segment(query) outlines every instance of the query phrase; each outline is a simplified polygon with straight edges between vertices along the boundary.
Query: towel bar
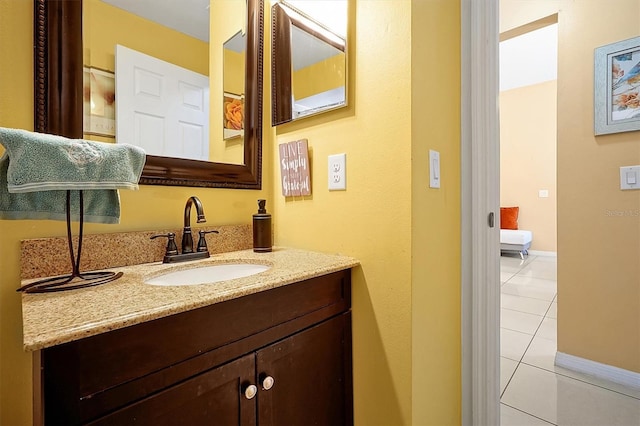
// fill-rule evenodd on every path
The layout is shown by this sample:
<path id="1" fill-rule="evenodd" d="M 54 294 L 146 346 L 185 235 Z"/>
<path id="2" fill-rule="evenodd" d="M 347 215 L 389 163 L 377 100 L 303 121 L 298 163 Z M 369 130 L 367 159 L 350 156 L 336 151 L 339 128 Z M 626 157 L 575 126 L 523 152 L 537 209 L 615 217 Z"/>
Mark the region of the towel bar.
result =
<path id="1" fill-rule="evenodd" d="M 101 271 L 80 273 L 80 264 L 83 236 L 84 214 L 83 191 L 79 190 L 79 229 L 77 258 L 74 253 L 71 228 L 71 191 L 67 189 L 66 200 L 66 215 L 68 243 L 72 269 L 71 274 L 48 278 L 24 285 L 17 290 L 18 292 L 33 293 L 39 293 L 63 291 L 94 286 L 110 282 L 119 278 L 124 274 L 121 272 L 117 273 L 110 271 Z M 79 279 L 74 282 L 75 277 Z"/>

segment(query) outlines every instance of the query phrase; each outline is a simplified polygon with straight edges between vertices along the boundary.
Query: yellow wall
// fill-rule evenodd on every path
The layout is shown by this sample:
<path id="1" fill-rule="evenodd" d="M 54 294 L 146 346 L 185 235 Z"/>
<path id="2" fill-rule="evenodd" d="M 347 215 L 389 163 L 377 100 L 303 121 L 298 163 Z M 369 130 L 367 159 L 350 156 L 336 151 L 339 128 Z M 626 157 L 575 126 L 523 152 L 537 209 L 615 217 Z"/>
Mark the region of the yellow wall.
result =
<path id="1" fill-rule="evenodd" d="M 499 28 L 500 33 L 522 26 L 557 13 L 563 0 L 499 0 L 500 15 Z"/>
<path id="2" fill-rule="evenodd" d="M 332 57 L 293 72 L 292 76 L 294 97 L 297 101 L 310 96 L 315 95 L 344 86 L 345 82 L 345 54 L 341 52 Z"/>
<path id="3" fill-rule="evenodd" d="M 619 166 L 640 164 L 640 132 L 631 132 L 595 137 L 593 133 L 593 52 L 596 47 L 637 36 L 640 25 L 640 0 L 618 0 L 615 8 L 604 7 L 601 1 L 585 0 L 580 2 L 562 1 L 559 20 L 558 107 L 558 322 L 558 351 L 640 373 L 640 191 L 620 191 L 619 186 Z M 608 214 L 619 211 L 631 213 L 620 216 Z M 575 69 L 586 70 L 576 74 Z"/>
<path id="4" fill-rule="evenodd" d="M 211 116 L 211 120 L 216 120 L 213 126 L 215 130 L 212 129 L 212 140 L 217 136 L 219 141 L 210 145 L 212 158 L 220 162 L 236 164 L 242 164 L 244 161 L 244 140 L 242 136 L 238 136 L 224 140 L 222 136 L 224 116 L 221 108 L 221 115 L 217 117 Z M 224 71 L 223 69 L 224 81 L 224 92 L 239 95 L 245 95 L 244 83 L 245 69 L 245 53 L 239 53 L 226 49 L 222 49 L 223 53 Z M 211 98 L 212 102 L 218 102 L 218 99 L 222 99 L 222 92 L 219 96 L 211 92 Z"/>
<path id="5" fill-rule="evenodd" d="M 558 304 L 558 351 L 635 372 L 640 372 L 640 223 L 637 216 L 640 211 L 640 191 L 620 191 L 619 186 L 619 166 L 640 164 L 640 146 L 637 131 L 596 137 L 593 133 L 593 89 L 594 85 L 593 62 L 594 48 L 637 36 L 640 23 L 640 2 L 636 0 L 619 0 L 614 8 L 607 8 L 601 0 L 563 0 L 523 2 L 518 0 L 501 0 L 502 31 L 558 12 L 558 129 L 557 148 Z"/>
<path id="6" fill-rule="evenodd" d="M 278 127 L 275 144 L 307 137 L 312 153 L 312 197 L 285 198 L 280 195 L 278 170 L 274 179 L 276 240 L 279 244 L 346 254 L 358 258 L 363 265 L 353 275 L 353 326 L 355 422 L 362 425 L 455 424 L 460 423 L 460 181 L 459 177 L 460 77 L 460 13 L 457 1 L 350 1 L 350 15 L 348 107 Z M 347 191 L 327 191 L 327 155 L 342 152 L 347 156 Z M 429 190 L 426 165 L 429 147 L 441 151 L 444 187 L 440 190 Z M 439 57 L 438 66 L 433 66 L 433 57 Z"/>
<path id="7" fill-rule="evenodd" d="M 558 296 L 558 351 L 640 373 L 640 285 L 640 221 L 640 191 L 620 191 L 619 166 L 640 164 L 640 147 L 637 131 L 594 137 L 593 132 L 593 89 L 594 85 L 593 56 L 595 48 L 637 36 L 640 25 L 640 0 L 620 0 L 613 9 L 604 0 L 537 0 L 524 2 L 520 0 L 501 0 L 501 32 L 554 13 L 558 13 L 557 198 Z"/>
<path id="8" fill-rule="evenodd" d="M 0 289 L 0 425 L 30 425 L 31 411 L 31 357 L 23 353 L 21 347 L 22 331 L 20 296 L 14 291 L 17 287 L 19 239 L 9 232 L 29 232 L 32 228 L 32 222 L 8 222 L 0 220 Z M 32 30 L 33 3 L 26 1 L 0 0 L 0 57 L 13 59 L 0 61 L 0 126 L 33 129 L 33 43 Z"/>
<path id="9" fill-rule="evenodd" d="M 398 425 L 411 423 L 411 168 L 406 166 L 411 162 L 411 119 L 407 113 L 411 100 L 411 3 L 407 1 L 376 1 L 350 2 L 350 12 L 357 10 L 357 16 L 351 16 L 349 71 L 349 107 L 277 128 L 276 143 L 283 143 L 307 137 L 312 155 L 312 197 L 284 199 L 280 194 L 278 179 L 274 179 L 275 227 L 277 244 L 350 255 L 359 259 L 363 266 L 353 274 L 353 327 L 354 403 L 356 425 Z M 346 152 L 346 191 L 327 192 L 327 155 Z M 384 27 L 388 31 L 371 31 Z"/>
<path id="10" fill-rule="evenodd" d="M 363 264 L 353 275 L 354 404 L 356 425 L 460 424 L 460 415 L 460 134 L 460 12 L 458 3 L 447 0 L 380 0 L 350 2 L 349 107 L 276 128 L 264 127 L 263 191 L 250 191 L 144 186 L 138 192 L 122 191 L 122 220 L 120 225 L 87 226 L 87 233 L 115 232 L 164 228 L 180 224 L 185 199 L 192 194 L 201 197 L 210 223 L 246 223 L 251 219 L 257 197 L 268 198 L 274 218 L 276 244 L 356 256 Z M 0 424 L 30 424 L 31 408 L 31 356 L 21 350 L 20 298 L 14 291 L 19 284 L 19 239 L 65 234 L 62 221 L 2 221 L 2 263 L 0 310 L 2 317 Z M 31 127 L 32 101 L 14 104 L 32 89 L 31 47 L 32 35 L 30 3 L 0 0 L 0 30 L 12 36 L 0 38 L 2 49 L 15 58 L 10 67 L 3 63 L 1 70 L 15 72 L 13 97 L 0 96 L 0 111 L 13 108 L 11 115 L 0 114 L 0 126 Z M 276 144 L 307 137 L 311 149 L 313 196 L 287 199 L 280 196 L 277 161 L 273 154 Z M 347 152 L 347 191 L 327 192 L 327 155 Z M 441 152 L 443 188 L 428 190 L 427 152 L 430 147 Z M 270 105 L 270 57 L 265 54 L 264 105 Z M 269 107 L 265 108 L 264 123 L 270 123 Z M 266 34 L 270 34 L 269 19 L 266 12 Z M 266 37 L 264 51 L 269 52 L 270 40 Z M 433 57 L 440 59 L 434 68 Z"/>
<path id="11" fill-rule="evenodd" d="M 556 149 L 557 129 L 556 124 L 557 80 L 531 85 L 500 92 L 500 192 L 501 206 L 520 206 L 519 228 L 533 231 L 532 250 L 557 252 L 556 237 Z M 549 191 L 549 198 L 539 198 L 538 192 L 541 188 Z"/>
<path id="12" fill-rule="evenodd" d="M 19 268 L 19 240 L 30 238 L 66 235 L 64 222 L 52 221 L 0 221 L 0 233 L 2 240 L 0 247 L 0 371 L 0 425 L 26 425 L 31 423 L 31 391 L 31 354 L 23 352 L 22 348 L 20 296 L 14 291 L 20 285 Z M 256 200 L 260 198 L 271 199 L 272 159 L 271 146 L 267 139 L 263 147 L 263 191 L 149 186 L 141 186 L 140 191 L 121 191 L 121 223 L 117 225 L 86 225 L 85 233 L 124 232 L 134 230 L 150 230 L 181 226 L 185 201 L 192 195 L 198 196 L 204 204 L 208 225 L 249 223 L 257 207 Z M 12 57 L 12 61 L 0 61 L 0 126 L 33 129 L 33 122 L 32 1 L 0 0 L 0 56 Z M 268 139 L 270 126 L 264 130 Z"/>
<path id="13" fill-rule="evenodd" d="M 83 27 L 84 63 L 104 70 L 115 71 L 115 46 L 118 44 L 205 75 L 209 75 L 209 47 L 207 43 L 125 11 L 98 0 L 83 0 Z"/>
<path id="14" fill-rule="evenodd" d="M 224 79 L 224 91 L 227 92 L 238 95 L 244 95 L 245 56 L 245 53 L 238 53 L 229 49 L 223 49 L 223 59 L 224 67 L 223 71 Z"/>
<path id="15" fill-rule="evenodd" d="M 412 6 L 411 147 L 412 240 L 411 245 L 412 269 L 412 340 L 413 366 L 412 379 L 413 425 L 452 425 L 461 423 L 461 333 L 460 225 L 461 221 L 460 118 L 460 70 L 460 3 L 446 0 L 412 0 Z M 441 189 L 429 189 L 429 149 L 440 151 Z"/>
<path id="16" fill-rule="evenodd" d="M 212 46 L 217 46 L 209 51 L 210 75 L 210 130 L 211 140 L 217 142 L 210 145 L 210 156 L 219 162 L 235 164 L 242 164 L 244 160 L 244 146 L 242 138 L 235 138 L 223 141 L 223 111 L 224 73 L 224 66 L 219 65 L 225 63 L 222 45 L 240 30 L 246 27 L 245 18 L 246 8 L 242 5 L 246 2 L 238 0 L 231 1 L 214 1 L 210 3 L 210 15 L 211 19 L 210 32 L 210 41 Z M 267 96 L 266 87 L 263 105 L 266 105 L 265 111 L 271 108 L 266 101 L 271 98 Z M 269 70 L 265 62 L 265 73 Z M 264 119 L 263 124 L 271 122 Z M 269 7 L 266 1 L 265 9 Z M 265 61 L 269 55 L 265 54 Z M 265 18 L 265 26 L 267 23 L 267 18 Z M 242 74 L 244 77 L 244 67 Z M 265 74 L 265 83 L 267 78 Z"/>

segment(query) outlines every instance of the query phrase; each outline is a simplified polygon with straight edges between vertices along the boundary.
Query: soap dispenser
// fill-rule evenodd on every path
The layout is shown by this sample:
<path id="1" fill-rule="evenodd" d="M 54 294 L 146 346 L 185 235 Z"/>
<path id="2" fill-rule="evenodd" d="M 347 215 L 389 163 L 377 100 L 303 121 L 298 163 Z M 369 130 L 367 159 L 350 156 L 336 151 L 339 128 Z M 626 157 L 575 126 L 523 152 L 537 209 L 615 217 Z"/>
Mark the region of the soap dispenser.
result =
<path id="1" fill-rule="evenodd" d="M 272 221 L 271 214 L 266 212 L 266 200 L 262 199 L 258 199 L 258 213 L 253 215 L 253 252 L 272 252 Z"/>

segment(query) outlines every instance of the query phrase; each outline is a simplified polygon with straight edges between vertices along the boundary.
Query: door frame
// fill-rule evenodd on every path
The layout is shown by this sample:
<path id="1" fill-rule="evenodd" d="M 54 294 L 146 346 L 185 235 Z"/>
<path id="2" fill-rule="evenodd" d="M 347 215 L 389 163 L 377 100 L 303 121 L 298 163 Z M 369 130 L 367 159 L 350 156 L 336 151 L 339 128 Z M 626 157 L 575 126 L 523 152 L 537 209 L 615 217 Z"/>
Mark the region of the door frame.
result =
<path id="1" fill-rule="evenodd" d="M 498 0 L 461 0 L 461 169 L 462 189 L 461 246 L 462 398 L 462 425 L 500 425 L 499 313 L 500 299 L 499 256 L 499 183 L 498 48 L 499 44 L 498 32 Z M 489 216 L 494 213 L 494 227 L 489 227 Z"/>

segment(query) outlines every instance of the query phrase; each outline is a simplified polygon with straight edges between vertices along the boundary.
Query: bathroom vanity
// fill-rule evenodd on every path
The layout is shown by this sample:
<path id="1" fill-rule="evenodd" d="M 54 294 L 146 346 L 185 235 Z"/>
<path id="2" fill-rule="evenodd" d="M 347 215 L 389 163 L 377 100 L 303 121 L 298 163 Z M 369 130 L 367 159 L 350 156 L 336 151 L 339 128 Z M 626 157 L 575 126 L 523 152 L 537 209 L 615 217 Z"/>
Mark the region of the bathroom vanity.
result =
<path id="1" fill-rule="evenodd" d="M 23 295 L 25 349 L 34 351 L 34 391 L 36 395 L 36 422 L 47 424 L 215 424 L 284 425 L 305 424 L 332 425 L 353 424 L 351 349 L 351 268 L 359 263 L 353 258 L 277 248 L 273 253 L 259 255 L 249 251 L 220 254 L 195 266 L 241 260 L 270 265 L 270 269 L 253 276 L 210 284 L 158 287 L 143 283 L 148 277 L 179 268 L 195 267 L 194 263 L 176 266 L 155 263 L 122 268 L 124 275 L 121 280 L 99 287 L 52 294 Z"/>

